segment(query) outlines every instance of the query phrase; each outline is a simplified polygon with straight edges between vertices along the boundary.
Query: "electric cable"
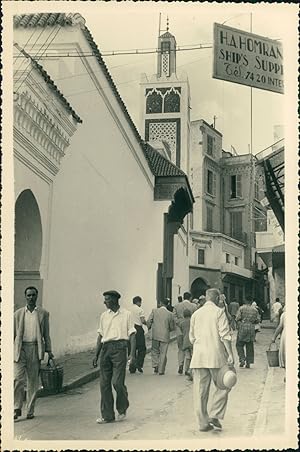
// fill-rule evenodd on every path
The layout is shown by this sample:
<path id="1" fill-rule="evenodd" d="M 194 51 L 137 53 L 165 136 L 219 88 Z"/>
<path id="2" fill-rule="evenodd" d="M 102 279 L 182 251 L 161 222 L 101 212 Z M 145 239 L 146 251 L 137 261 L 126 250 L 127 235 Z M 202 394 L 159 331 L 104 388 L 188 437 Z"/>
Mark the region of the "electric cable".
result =
<path id="1" fill-rule="evenodd" d="M 59 27 L 51 40 L 41 55 L 37 60 L 35 56 L 33 59 L 37 62 L 38 62 L 43 54 L 45 53 L 54 40 L 58 34 L 62 27 L 63 26 L 59 26 Z M 20 88 L 21 88 L 23 84 L 27 79 L 31 73 L 34 68 L 33 64 L 30 70 L 27 75 L 16 90 L 16 94 Z M 51 35 L 51 33 L 50 33 L 47 39 L 43 45 L 45 45 L 45 44 Z M 28 65 L 29 66 L 32 62 L 32 60 L 31 59 Z M 40 48 L 39 52 L 41 50 Z"/>

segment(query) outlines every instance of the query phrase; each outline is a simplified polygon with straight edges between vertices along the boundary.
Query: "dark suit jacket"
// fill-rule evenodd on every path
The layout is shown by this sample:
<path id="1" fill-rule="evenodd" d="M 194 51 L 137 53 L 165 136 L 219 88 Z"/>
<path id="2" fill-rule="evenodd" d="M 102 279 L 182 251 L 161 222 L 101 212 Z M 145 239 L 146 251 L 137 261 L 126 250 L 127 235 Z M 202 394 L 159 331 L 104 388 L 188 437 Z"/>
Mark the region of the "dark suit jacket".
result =
<path id="1" fill-rule="evenodd" d="M 148 330 L 152 327 L 152 339 L 168 343 L 170 339 L 170 332 L 175 329 L 173 314 L 167 310 L 167 308 L 163 306 L 159 308 L 153 309 L 147 321 Z"/>
<path id="2" fill-rule="evenodd" d="M 47 352 L 51 352 L 51 342 L 49 332 L 49 313 L 41 307 L 37 307 L 38 318 L 37 339 L 39 360 L 43 360 L 45 351 Z M 22 307 L 14 313 L 14 361 L 17 362 L 19 361 L 23 338 L 24 330 L 24 320 L 26 307 Z"/>

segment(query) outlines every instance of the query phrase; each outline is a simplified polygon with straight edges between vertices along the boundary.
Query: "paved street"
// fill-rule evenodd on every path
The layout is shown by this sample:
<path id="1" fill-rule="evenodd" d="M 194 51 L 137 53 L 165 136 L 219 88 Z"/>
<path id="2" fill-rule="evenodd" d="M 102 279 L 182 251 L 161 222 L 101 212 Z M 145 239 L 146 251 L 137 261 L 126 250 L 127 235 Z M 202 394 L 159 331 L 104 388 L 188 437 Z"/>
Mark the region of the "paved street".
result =
<path id="1" fill-rule="evenodd" d="M 82 387 L 64 394 L 38 399 L 35 419 L 30 421 L 20 418 L 15 424 L 15 438 L 21 440 L 130 440 L 186 439 L 209 438 L 213 435 L 217 437 L 224 437 L 251 436 L 254 432 L 267 373 L 267 363 L 265 351 L 270 340 L 273 330 L 263 330 L 258 335 L 256 346 L 256 363 L 250 370 L 237 368 L 238 374 L 238 383 L 230 395 L 227 414 L 223 424 L 223 431 L 203 433 L 198 432 L 193 413 L 192 383 L 187 381 L 185 377 L 177 375 L 176 342 L 170 345 L 166 376 L 152 375 L 150 355 L 146 356 L 144 375 L 127 375 L 127 384 L 129 392 L 131 405 L 128 411 L 128 417 L 124 422 L 104 425 L 99 425 L 95 422 L 99 414 L 99 388 L 98 381 L 94 381 Z M 284 422 L 278 424 L 283 428 Z"/>

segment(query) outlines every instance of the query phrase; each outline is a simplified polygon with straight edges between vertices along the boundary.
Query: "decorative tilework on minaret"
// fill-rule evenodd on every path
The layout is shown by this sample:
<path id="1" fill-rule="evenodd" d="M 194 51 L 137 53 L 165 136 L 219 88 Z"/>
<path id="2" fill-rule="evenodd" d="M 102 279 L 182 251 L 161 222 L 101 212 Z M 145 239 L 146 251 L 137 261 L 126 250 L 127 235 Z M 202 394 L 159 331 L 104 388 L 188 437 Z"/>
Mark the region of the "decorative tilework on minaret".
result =
<path id="1" fill-rule="evenodd" d="M 188 80 L 186 75 L 177 75 L 176 70 L 176 39 L 169 31 L 169 21 L 167 20 L 166 30 L 158 38 L 158 46 L 157 69 L 156 74 L 149 77 L 145 76 L 141 83 L 142 89 L 142 113 L 141 118 L 143 126 L 145 140 L 158 149 L 161 149 L 164 155 L 168 157 L 173 163 L 188 173 L 189 169 L 189 108 L 190 102 L 189 85 Z"/>

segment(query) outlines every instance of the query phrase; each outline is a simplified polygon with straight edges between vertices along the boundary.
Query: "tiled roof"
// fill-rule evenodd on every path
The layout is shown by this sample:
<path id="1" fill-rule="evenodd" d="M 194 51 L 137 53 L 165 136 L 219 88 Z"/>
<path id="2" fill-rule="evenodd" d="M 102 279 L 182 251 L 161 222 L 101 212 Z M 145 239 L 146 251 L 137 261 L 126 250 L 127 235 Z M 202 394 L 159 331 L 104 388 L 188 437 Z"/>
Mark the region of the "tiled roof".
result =
<path id="1" fill-rule="evenodd" d="M 89 43 L 94 54 L 105 75 L 120 106 L 130 126 L 134 133 L 136 138 L 140 144 L 150 169 L 154 176 L 184 176 L 188 182 L 186 174 L 179 168 L 171 162 L 163 157 L 159 152 L 143 141 L 135 125 L 132 120 L 124 103 L 111 76 L 99 50 L 97 45 L 94 40 L 91 33 L 85 25 L 82 29 L 83 34 Z M 15 26 L 30 27 L 52 25 L 58 24 L 63 25 L 70 25 L 73 23 L 71 15 L 67 16 L 64 14 L 53 14 L 44 13 L 40 14 L 36 14 L 16 16 L 14 18 L 14 22 Z"/>
<path id="2" fill-rule="evenodd" d="M 143 146 L 144 153 L 149 165 L 152 172 L 155 176 L 182 176 L 186 177 L 186 174 L 178 167 L 159 153 L 159 152 L 147 143 L 146 142 Z"/>
<path id="3" fill-rule="evenodd" d="M 161 38 L 175 38 L 174 35 L 173 35 L 167 31 L 168 32 L 166 32 L 159 37 Z"/>
<path id="4" fill-rule="evenodd" d="M 46 83 L 54 93 L 60 100 L 64 105 L 66 109 L 70 112 L 72 116 L 78 123 L 82 123 L 83 121 L 82 120 L 77 114 L 55 84 L 49 75 L 46 71 L 39 63 L 23 50 L 22 51 L 22 52 L 26 57 L 30 59 L 34 67 L 40 74 Z"/>
<path id="5" fill-rule="evenodd" d="M 66 25 L 72 25 L 72 22 L 70 16 L 63 13 L 40 13 L 36 14 L 30 14 L 14 15 L 14 26 L 17 27 L 21 26 L 26 28 L 29 27 L 41 27 L 59 25 L 63 26 Z"/>

